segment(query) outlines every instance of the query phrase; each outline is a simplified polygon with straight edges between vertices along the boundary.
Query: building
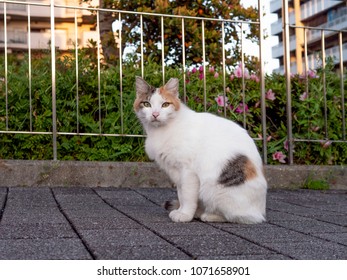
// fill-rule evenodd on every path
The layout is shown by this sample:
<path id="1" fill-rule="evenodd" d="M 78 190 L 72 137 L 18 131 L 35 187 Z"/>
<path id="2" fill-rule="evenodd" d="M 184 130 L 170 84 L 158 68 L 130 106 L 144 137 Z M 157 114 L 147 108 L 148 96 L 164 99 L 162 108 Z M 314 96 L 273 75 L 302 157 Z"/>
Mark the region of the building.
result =
<path id="1" fill-rule="evenodd" d="M 291 73 L 297 73 L 302 74 L 305 70 L 305 54 L 304 50 L 305 42 L 305 31 L 306 33 L 307 55 L 308 69 L 315 69 L 320 65 L 319 58 L 322 48 L 322 33 L 321 29 L 326 29 L 324 32 L 324 40 L 326 56 L 334 58 L 334 63 L 338 64 L 340 59 L 339 44 L 339 38 L 337 33 L 328 29 L 341 30 L 347 30 L 347 1 L 317 0 L 289 0 L 289 21 L 290 25 L 294 25 L 300 27 L 314 27 L 317 29 L 290 28 L 290 53 Z M 271 24 L 271 35 L 278 36 L 279 40 L 278 45 L 272 47 L 272 58 L 279 59 L 280 67 L 274 72 L 284 73 L 284 47 L 283 45 L 282 0 L 272 0 L 270 3 L 270 12 L 277 14 L 278 20 Z M 347 32 L 342 35 L 343 45 L 343 60 L 345 66 L 347 63 Z"/>
<path id="2" fill-rule="evenodd" d="M 50 11 L 50 0 L 31 0 L 30 3 L 35 3 L 35 5 L 31 5 L 7 3 L 6 8 L 7 52 L 26 50 L 30 47 L 32 50 L 45 49 L 50 48 L 51 34 Z M 55 44 L 57 48 L 62 51 L 75 48 L 76 43 L 75 18 L 77 23 L 77 42 L 80 47 L 87 46 L 89 38 L 97 42 L 97 36 L 95 20 L 92 16 L 90 11 L 79 9 L 71 9 L 63 7 L 59 8 L 57 7 L 54 12 L 55 14 Z M 4 3 L 0 3 L 0 51 L 5 49 L 5 38 Z M 79 0 L 55 0 L 55 5 L 68 6 L 79 6 Z M 83 4 L 85 8 L 87 4 Z"/>

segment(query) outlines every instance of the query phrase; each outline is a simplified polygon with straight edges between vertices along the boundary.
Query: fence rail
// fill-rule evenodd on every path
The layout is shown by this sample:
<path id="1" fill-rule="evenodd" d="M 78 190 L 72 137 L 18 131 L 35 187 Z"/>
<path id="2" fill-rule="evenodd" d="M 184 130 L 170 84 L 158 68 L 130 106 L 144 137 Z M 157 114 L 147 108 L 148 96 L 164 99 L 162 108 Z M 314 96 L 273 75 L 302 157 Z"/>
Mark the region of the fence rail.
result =
<path id="1" fill-rule="evenodd" d="M 185 70 L 188 69 L 185 51 L 185 27 L 188 21 L 197 21 L 201 23 L 201 37 L 203 80 L 203 102 L 204 110 L 207 110 L 207 86 L 206 76 L 208 64 L 205 34 L 206 29 L 205 24 L 212 21 L 217 22 L 222 25 L 222 34 L 220 40 L 222 44 L 221 59 L 223 82 L 223 93 L 224 101 L 227 95 L 226 86 L 228 64 L 226 66 L 225 47 L 230 42 L 225 42 L 225 24 L 229 23 L 237 25 L 240 29 L 241 47 L 242 87 L 242 102 L 244 107 L 246 94 L 244 61 L 245 55 L 243 31 L 253 25 L 259 26 L 259 58 L 260 62 L 259 75 L 259 97 L 261 109 L 261 132 L 255 140 L 261 142 L 261 149 L 264 162 L 267 163 L 268 155 L 268 146 L 266 100 L 264 61 L 264 24 L 262 0 L 258 1 L 259 20 L 254 22 L 248 21 L 230 20 L 171 15 L 146 13 L 108 9 L 55 4 L 53 0 L 49 3 L 22 1 L 1 0 L 0 4 L 3 8 L 3 26 L 4 30 L 0 32 L 3 38 L 4 62 L 4 75 L 5 115 L 0 121 L 5 123 L 5 129 L 0 130 L 0 135 L 11 134 L 44 135 L 52 135 L 53 160 L 58 160 L 57 138 L 62 135 L 69 136 L 118 137 L 144 137 L 144 135 L 125 130 L 126 120 L 124 116 L 130 112 L 123 112 L 125 98 L 124 93 L 123 60 L 119 59 L 119 74 L 120 124 L 120 133 L 111 133 L 103 131 L 102 124 L 101 95 L 101 47 L 99 42 L 97 46 L 97 71 L 98 105 L 97 111 L 99 123 L 98 132 L 80 132 L 79 92 L 80 72 L 79 65 L 78 24 L 77 13 L 89 11 L 96 15 L 96 28 L 97 36 L 100 42 L 100 14 L 110 12 L 118 15 L 118 19 L 121 23 L 127 14 L 135 15 L 138 19 L 141 45 L 139 67 L 143 78 L 146 68 L 143 54 L 145 35 L 143 31 L 143 22 L 145 17 L 156 18 L 160 20 L 161 68 L 163 85 L 165 81 L 165 76 L 167 69 L 165 48 L 166 44 L 165 37 L 165 18 L 174 18 L 181 21 L 181 26 L 176 27 L 181 29 L 182 65 L 183 101 L 187 98 L 187 75 Z M 28 130 L 14 130 L 9 126 L 8 81 L 9 54 L 8 52 L 10 40 L 13 32 L 8 30 L 8 8 L 15 4 L 18 10 L 26 10 L 19 7 L 26 7 L 28 27 L 26 42 L 27 46 L 28 66 L 30 126 Z M 34 116 L 32 104 L 33 93 L 31 92 L 32 84 L 31 62 L 32 63 L 31 21 L 30 6 L 50 8 L 50 24 L 51 88 L 52 126 L 51 131 L 36 131 L 32 125 Z M 57 83 L 56 79 L 57 71 L 56 63 L 57 59 L 56 49 L 57 41 L 55 15 L 58 9 L 73 10 L 74 38 L 75 45 L 74 49 L 76 73 L 75 77 L 76 89 L 76 127 L 71 131 L 59 131 L 57 123 Z M 289 144 L 288 159 L 289 164 L 294 164 L 294 142 L 319 142 L 323 139 L 303 139 L 294 137 L 292 125 L 293 120 L 292 107 L 292 98 L 289 47 L 289 29 L 303 28 L 289 24 L 288 14 L 284 12 L 284 30 L 285 38 L 283 43 L 285 55 L 285 69 L 287 100 L 287 139 Z M 345 104 L 344 86 L 345 80 L 343 69 L 343 45 L 342 38 L 346 33 L 346 31 L 326 29 L 326 32 L 337 32 L 339 37 L 340 81 L 341 93 L 343 135 L 341 139 L 329 139 L 327 120 L 326 82 L 324 76 L 324 111 L 326 136 L 325 140 L 340 143 L 346 143 Z M 122 31 L 120 28 L 118 45 L 121 58 L 123 48 L 126 42 L 122 42 Z M 325 63 L 324 29 L 318 29 L 323 35 L 321 40 L 323 61 Z M 305 75 L 309 71 L 307 53 L 307 43 L 305 40 Z M 246 128 L 246 111 L 243 110 L 243 124 Z M 284 9 L 288 11 L 287 1 L 283 1 Z M 310 30 L 317 30 L 310 28 L 305 28 L 305 34 Z M 226 114 L 226 105 L 224 105 L 224 117 Z"/>

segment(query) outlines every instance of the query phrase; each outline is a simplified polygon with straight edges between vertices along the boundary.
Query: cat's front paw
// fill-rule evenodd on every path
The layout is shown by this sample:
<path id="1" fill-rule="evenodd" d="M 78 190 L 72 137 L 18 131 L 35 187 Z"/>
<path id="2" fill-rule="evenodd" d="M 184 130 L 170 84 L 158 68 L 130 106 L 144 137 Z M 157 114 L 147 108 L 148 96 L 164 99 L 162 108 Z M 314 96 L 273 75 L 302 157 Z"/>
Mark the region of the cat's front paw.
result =
<path id="1" fill-rule="evenodd" d="M 169 213 L 169 216 L 173 222 L 189 222 L 193 219 L 192 215 L 189 215 L 178 210 L 174 210 Z"/>

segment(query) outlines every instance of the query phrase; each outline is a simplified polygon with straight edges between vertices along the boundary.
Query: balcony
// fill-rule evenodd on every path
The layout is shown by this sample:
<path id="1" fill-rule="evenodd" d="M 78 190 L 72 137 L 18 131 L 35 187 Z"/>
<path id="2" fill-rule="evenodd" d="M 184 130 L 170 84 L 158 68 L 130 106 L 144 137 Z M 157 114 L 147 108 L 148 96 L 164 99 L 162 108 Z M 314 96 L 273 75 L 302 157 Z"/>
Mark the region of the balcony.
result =
<path id="1" fill-rule="evenodd" d="M 303 21 L 307 20 L 311 17 L 313 16 L 317 16 L 318 14 L 328 10 L 344 2 L 342 1 L 341 1 L 321 0 L 313 0 L 306 3 L 301 6 L 301 21 Z"/>
<path id="2" fill-rule="evenodd" d="M 7 30 L 7 49 L 28 49 L 28 36 L 27 31 L 13 30 Z M 30 32 L 31 40 L 31 49 L 49 49 L 49 44 L 51 39 L 51 35 L 50 30 L 43 32 Z M 66 30 L 55 30 L 56 42 L 55 46 L 60 50 L 66 50 L 75 48 L 74 44 L 75 38 L 69 38 Z M 82 39 L 81 46 L 86 47 L 89 39 L 97 40 L 97 32 L 93 31 L 89 31 L 87 32 L 82 32 L 80 35 Z M 4 31 L 0 29 L 0 48 L 4 48 Z"/>
<path id="3" fill-rule="evenodd" d="M 279 18 L 278 20 L 271 24 L 271 34 L 274 36 L 282 33 L 282 29 L 283 25 L 282 18 Z M 291 12 L 289 15 L 289 24 L 294 25 L 295 23 L 295 16 L 294 12 Z"/>
<path id="4" fill-rule="evenodd" d="M 321 63 L 321 54 L 322 53 L 318 52 L 316 53 L 308 56 L 308 69 L 316 69 L 322 66 Z M 326 57 L 330 57 L 333 58 L 334 65 L 338 65 L 340 61 L 340 55 L 339 46 L 336 46 L 325 50 L 325 53 Z M 343 58 L 343 62 L 346 63 L 347 61 L 347 43 L 346 43 L 342 45 Z M 295 62 L 291 62 L 290 68 L 291 73 L 297 73 L 296 64 Z M 273 71 L 277 73 L 283 74 L 284 72 L 284 65 L 283 65 Z M 303 66 L 305 70 L 305 63 L 303 60 Z"/>
<path id="5" fill-rule="evenodd" d="M 347 7 L 344 7 L 338 11 L 337 17 L 334 17 L 334 19 L 322 25 L 316 27 L 318 28 L 327 29 L 343 30 L 347 29 Z M 307 35 L 308 43 L 312 43 L 321 40 L 321 30 L 308 30 Z M 334 34 L 336 34 L 336 32 L 327 30 L 326 32 L 325 30 L 325 37 L 328 37 Z"/>
<path id="6" fill-rule="evenodd" d="M 278 58 L 283 57 L 284 53 L 284 49 L 283 42 L 281 42 L 277 45 L 272 47 L 272 57 L 274 58 Z M 290 43 L 289 48 L 290 46 L 290 51 L 292 51 L 296 49 L 296 36 L 294 35 L 290 37 Z"/>
<path id="7" fill-rule="evenodd" d="M 277 13 L 280 9 L 281 11 L 282 5 L 282 0 L 274 0 L 270 2 L 270 13 Z"/>
<path id="8" fill-rule="evenodd" d="M 333 58 L 333 61 L 335 65 L 339 64 L 340 60 L 340 55 L 339 46 L 334 46 L 334 47 L 327 49 L 326 49 L 325 53 L 326 57 L 330 57 Z M 320 57 L 321 53 L 319 52 L 316 53 L 308 56 L 308 68 L 311 69 L 315 69 L 321 66 L 321 62 Z M 346 43 L 342 45 L 342 49 L 343 55 L 342 53 L 343 58 L 343 62 L 347 62 L 347 43 Z"/>
<path id="9" fill-rule="evenodd" d="M 7 3 L 6 5 L 7 15 L 12 16 L 19 16 L 28 17 L 28 5 L 22 4 L 11 4 Z M 41 6 L 31 5 L 30 8 L 30 16 L 35 18 L 50 18 L 50 6 Z M 74 17 L 74 10 L 65 8 L 55 8 L 55 18 L 70 18 Z M 80 17 L 83 15 L 90 15 L 90 11 L 84 10 L 77 10 L 77 16 Z M 46 0 L 36 0 L 35 3 L 46 5 L 50 2 Z M 0 5 L 0 15 L 4 15 L 4 5 L 2 2 Z M 63 1 L 56 0 L 55 4 L 64 4 Z M 88 6 L 87 4 L 83 3 L 82 6 Z"/>

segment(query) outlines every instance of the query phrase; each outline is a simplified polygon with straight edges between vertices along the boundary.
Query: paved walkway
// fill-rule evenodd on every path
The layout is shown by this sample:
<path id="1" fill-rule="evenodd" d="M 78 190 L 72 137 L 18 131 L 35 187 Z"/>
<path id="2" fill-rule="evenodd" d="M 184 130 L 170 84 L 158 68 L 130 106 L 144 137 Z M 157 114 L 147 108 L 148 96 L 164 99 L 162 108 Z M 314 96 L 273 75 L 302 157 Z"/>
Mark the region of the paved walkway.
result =
<path id="1" fill-rule="evenodd" d="M 171 222 L 166 211 L 160 205 L 166 200 L 175 198 L 176 194 L 173 189 L 153 189 L 135 188 L 131 189 L 113 188 L 0 188 L 0 259 L 347 259 L 347 191 L 329 191 L 323 192 L 298 190 L 294 191 L 276 190 L 269 191 L 267 209 L 267 222 L 257 225 L 242 225 L 226 223 L 204 223 L 197 220 L 187 224 L 176 224 Z"/>

